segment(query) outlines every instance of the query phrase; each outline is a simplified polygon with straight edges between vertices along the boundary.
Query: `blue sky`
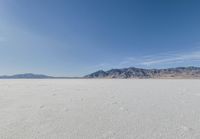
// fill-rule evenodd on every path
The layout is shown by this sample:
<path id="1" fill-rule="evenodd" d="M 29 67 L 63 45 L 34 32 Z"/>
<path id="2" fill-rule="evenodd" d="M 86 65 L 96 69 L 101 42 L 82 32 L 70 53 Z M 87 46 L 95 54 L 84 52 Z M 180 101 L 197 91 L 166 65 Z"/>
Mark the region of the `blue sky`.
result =
<path id="1" fill-rule="evenodd" d="M 42 73 L 57 76 L 81 76 L 100 69 L 104 69 L 128 67 L 134 66 L 144 68 L 161 68 L 181 66 L 200 66 L 200 2 L 192 0 L 0 0 L 0 64 L 1 62 L 0 74 L 11 74 L 32 72 L 33 73 Z"/>

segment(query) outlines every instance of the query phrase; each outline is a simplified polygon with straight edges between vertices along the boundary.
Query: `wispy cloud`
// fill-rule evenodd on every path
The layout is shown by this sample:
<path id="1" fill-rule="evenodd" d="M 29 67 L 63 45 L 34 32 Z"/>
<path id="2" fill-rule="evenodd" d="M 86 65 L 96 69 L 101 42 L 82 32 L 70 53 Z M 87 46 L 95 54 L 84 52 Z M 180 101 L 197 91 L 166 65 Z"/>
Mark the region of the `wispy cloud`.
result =
<path id="1" fill-rule="evenodd" d="M 181 65 L 185 66 L 186 65 L 189 63 L 191 64 L 195 62 L 197 63 L 200 62 L 200 49 L 196 49 L 196 50 L 186 52 L 188 53 L 174 51 L 170 52 L 161 53 L 153 55 L 147 55 L 143 56 L 131 57 L 123 58 L 125 59 L 120 62 L 112 63 L 101 63 L 94 66 L 89 67 L 94 70 L 98 70 L 101 69 L 106 70 L 114 68 L 121 68 L 134 66 L 137 67 L 151 68 L 158 67 L 156 68 L 163 67 L 167 67 Z"/>
<path id="2" fill-rule="evenodd" d="M 178 54 L 178 53 L 176 54 L 166 55 L 162 57 L 163 56 L 156 57 L 156 56 L 150 59 L 144 59 L 144 61 L 140 63 L 139 64 L 147 66 L 158 64 L 173 63 L 180 63 L 188 61 L 200 61 L 200 51 L 194 51 L 196 52 L 191 52 L 183 54 Z"/>
<path id="3" fill-rule="evenodd" d="M 89 68 L 88 69 L 92 71 L 95 70 L 104 70 L 112 68 L 113 65 L 109 63 L 103 62 L 105 63 L 96 64 L 98 65 L 89 66 Z"/>
<path id="4" fill-rule="evenodd" d="M 5 37 L 1 37 L 0 35 L 0 42 L 5 42 L 6 40 L 6 38 Z"/>
<path id="5" fill-rule="evenodd" d="M 124 60 L 119 63 L 119 67 L 128 66 L 147 66 L 145 67 L 153 66 L 151 67 L 156 66 L 168 64 L 174 64 L 188 62 L 196 62 L 200 61 L 200 50 L 198 49 L 199 50 L 191 51 L 186 53 L 176 52 L 168 52 L 159 54 L 143 56 L 139 57 L 129 57 L 124 59 Z"/>

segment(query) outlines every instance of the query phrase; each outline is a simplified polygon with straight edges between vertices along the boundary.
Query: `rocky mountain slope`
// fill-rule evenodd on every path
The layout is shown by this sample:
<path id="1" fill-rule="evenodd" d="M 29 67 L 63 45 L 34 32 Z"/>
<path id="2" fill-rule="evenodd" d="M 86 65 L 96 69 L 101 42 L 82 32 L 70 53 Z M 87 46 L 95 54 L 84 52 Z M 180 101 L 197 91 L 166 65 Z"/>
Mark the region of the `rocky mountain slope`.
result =
<path id="1" fill-rule="evenodd" d="M 132 67 L 128 68 L 118 69 L 113 69 L 106 71 L 101 70 L 90 74 L 85 76 L 85 78 L 123 78 L 161 78 L 188 78 L 188 79 L 192 78 L 196 78 L 200 79 L 200 67 L 182 67 L 163 69 L 145 69 L 139 68 Z"/>

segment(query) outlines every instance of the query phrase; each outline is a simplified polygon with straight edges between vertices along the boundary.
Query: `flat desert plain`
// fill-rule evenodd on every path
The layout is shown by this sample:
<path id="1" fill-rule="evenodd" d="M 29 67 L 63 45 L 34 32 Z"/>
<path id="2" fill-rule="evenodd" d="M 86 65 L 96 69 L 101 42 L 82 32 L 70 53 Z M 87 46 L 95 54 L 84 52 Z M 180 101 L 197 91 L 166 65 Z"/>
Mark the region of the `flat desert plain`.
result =
<path id="1" fill-rule="evenodd" d="M 38 80 L 34 79 L 26 80 L 21 80 L 0 80 L 0 138 L 3 139 L 113 139 L 188 139 L 200 139 L 200 80 L 163 80 L 165 79 L 156 80 L 112 79 L 62 79 Z"/>

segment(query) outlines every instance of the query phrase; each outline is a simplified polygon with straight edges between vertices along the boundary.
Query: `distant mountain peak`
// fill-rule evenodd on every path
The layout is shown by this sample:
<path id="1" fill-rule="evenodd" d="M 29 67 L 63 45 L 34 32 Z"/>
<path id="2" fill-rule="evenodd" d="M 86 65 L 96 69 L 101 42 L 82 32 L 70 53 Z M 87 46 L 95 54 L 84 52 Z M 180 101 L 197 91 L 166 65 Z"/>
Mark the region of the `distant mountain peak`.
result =
<path id="1" fill-rule="evenodd" d="M 196 78 L 200 79 L 200 67 L 195 67 L 189 66 L 191 67 L 178 67 L 174 68 L 158 69 L 146 69 L 133 67 L 118 69 L 113 69 L 106 71 L 100 70 L 98 71 L 85 76 L 85 78 L 142 78 L 140 79 L 145 78 Z"/>
<path id="2" fill-rule="evenodd" d="M 50 78 L 54 78 L 51 76 L 49 76 L 41 74 L 26 73 L 22 74 L 18 74 L 7 76 L 9 75 L 0 76 L 0 79 L 37 79 Z"/>

